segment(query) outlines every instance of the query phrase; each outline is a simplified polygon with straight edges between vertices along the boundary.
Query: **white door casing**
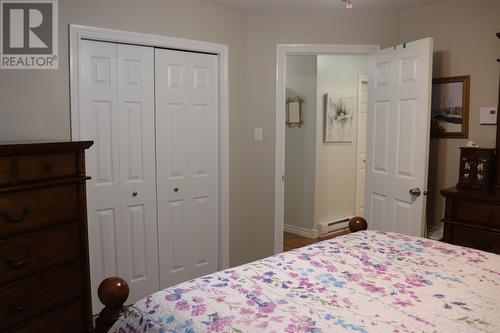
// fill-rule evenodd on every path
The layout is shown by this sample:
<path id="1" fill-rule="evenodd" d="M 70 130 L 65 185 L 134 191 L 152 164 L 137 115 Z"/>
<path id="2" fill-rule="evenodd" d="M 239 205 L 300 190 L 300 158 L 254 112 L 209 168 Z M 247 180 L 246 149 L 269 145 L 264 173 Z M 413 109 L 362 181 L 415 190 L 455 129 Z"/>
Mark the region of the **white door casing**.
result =
<path id="1" fill-rule="evenodd" d="M 432 70 L 432 37 L 420 40 L 375 52 L 369 56 L 369 86 L 366 183 L 365 213 L 370 229 L 389 231 L 418 236 L 425 236 L 425 217 L 427 177 L 430 133 L 430 113 Z M 411 195 L 409 191 L 416 188 L 420 189 L 421 195 Z"/>
<path id="2" fill-rule="evenodd" d="M 158 220 L 160 263 L 160 287 L 165 288 L 183 281 L 211 273 L 217 270 L 217 166 L 217 59 L 215 55 L 191 53 L 169 50 L 155 49 L 156 71 L 156 132 Z"/>
<path id="3" fill-rule="evenodd" d="M 358 82 L 358 101 L 357 124 L 357 139 L 356 186 L 355 211 L 355 216 L 364 216 L 364 206 L 366 167 L 367 122 L 368 108 L 368 77 L 365 75 L 360 75 Z"/>
<path id="4" fill-rule="evenodd" d="M 154 146 L 154 95 L 154 61 L 152 48 L 91 41 L 81 41 L 79 52 L 80 122 L 80 139 L 94 140 L 94 144 L 87 153 L 87 171 L 91 178 L 87 185 L 88 216 L 93 308 L 95 313 L 102 307 L 97 298 L 96 291 L 99 284 L 106 277 L 117 275 L 127 280 L 132 288 L 128 301 L 132 302 L 157 290 L 159 286 L 157 240 Z"/>

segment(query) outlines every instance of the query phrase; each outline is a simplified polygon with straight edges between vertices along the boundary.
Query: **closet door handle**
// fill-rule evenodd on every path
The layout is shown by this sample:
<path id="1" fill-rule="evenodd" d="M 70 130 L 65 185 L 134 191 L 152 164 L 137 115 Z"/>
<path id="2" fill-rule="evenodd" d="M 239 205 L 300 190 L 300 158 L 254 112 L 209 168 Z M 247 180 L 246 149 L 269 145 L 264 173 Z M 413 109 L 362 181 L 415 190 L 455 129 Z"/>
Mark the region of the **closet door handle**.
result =
<path id="1" fill-rule="evenodd" d="M 132 193 L 132 197 L 137 197 L 138 193 L 137 191 L 133 191 Z"/>

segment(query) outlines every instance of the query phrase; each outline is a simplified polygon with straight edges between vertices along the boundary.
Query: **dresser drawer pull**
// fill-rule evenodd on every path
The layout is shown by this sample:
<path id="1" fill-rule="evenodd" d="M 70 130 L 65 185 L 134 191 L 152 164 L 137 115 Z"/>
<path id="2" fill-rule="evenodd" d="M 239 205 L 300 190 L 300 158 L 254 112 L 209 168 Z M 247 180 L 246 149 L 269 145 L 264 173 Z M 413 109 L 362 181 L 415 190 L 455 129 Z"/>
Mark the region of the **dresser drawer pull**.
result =
<path id="1" fill-rule="evenodd" d="M 6 210 L 2 211 L 2 215 L 4 219 L 5 219 L 7 223 L 17 223 L 21 222 L 31 214 L 31 209 L 28 207 L 24 209 L 21 215 L 14 215 L 8 210 Z"/>
<path id="2" fill-rule="evenodd" d="M 485 243 L 474 242 L 473 245 L 474 248 L 485 251 L 491 250 L 493 248 L 494 242 L 490 241 Z"/>
<path id="3" fill-rule="evenodd" d="M 48 164 L 45 166 L 45 170 L 50 173 L 51 172 L 55 169 L 55 166 L 52 164 Z"/>
<path id="4" fill-rule="evenodd" d="M 24 260 L 16 261 L 10 256 L 5 257 L 5 259 L 4 260 L 7 265 L 13 268 L 17 268 L 25 265 L 31 262 L 32 260 L 32 252 L 30 251 L 28 251 L 25 256 L 25 258 Z"/>
<path id="5" fill-rule="evenodd" d="M 29 301 L 23 304 L 19 304 L 16 302 L 15 301 L 8 305 L 14 312 L 21 312 L 26 310 L 32 307 L 35 303 L 35 299 L 32 293 L 29 300 Z"/>

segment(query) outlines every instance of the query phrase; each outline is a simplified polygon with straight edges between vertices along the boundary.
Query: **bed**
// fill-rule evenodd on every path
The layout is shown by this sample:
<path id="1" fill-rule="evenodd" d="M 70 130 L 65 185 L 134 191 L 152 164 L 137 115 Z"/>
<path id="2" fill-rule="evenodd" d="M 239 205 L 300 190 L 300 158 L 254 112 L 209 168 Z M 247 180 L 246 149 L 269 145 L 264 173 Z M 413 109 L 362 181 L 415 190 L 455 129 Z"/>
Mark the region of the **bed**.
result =
<path id="1" fill-rule="evenodd" d="M 110 329 L 110 333 L 219 332 L 420 332 L 500 332 L 500 256 L 476 250 L 421 238 L 392 233 L 364 230 L 325 241 L 182 283 L 149 296 L 122 310 L 118 319 Z M 107 308 L 103 312 L 118 309 L 126 300 L 116 300 L 121 290 L 101 285 L 100 296 Z M 127 287 L 122 283 L 122 292 Z"/>

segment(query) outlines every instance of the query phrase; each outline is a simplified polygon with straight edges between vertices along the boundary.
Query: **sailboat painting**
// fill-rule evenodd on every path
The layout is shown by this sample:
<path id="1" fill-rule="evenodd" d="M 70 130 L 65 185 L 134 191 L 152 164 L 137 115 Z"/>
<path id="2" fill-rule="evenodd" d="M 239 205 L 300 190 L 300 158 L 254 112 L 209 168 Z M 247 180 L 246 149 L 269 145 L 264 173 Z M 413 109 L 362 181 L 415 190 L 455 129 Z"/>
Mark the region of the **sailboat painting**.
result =
<path id="1" fill-rule="evenodd" d="M 466 138 L 468 134 L 468 119 L 469 97 L 469 76 L 462 77 L 442 78 L 433 80 L 432 93 L 432 102 L 431 107 L 432 119 L 431 129 L 433 137 L 445 137 Z"/>

